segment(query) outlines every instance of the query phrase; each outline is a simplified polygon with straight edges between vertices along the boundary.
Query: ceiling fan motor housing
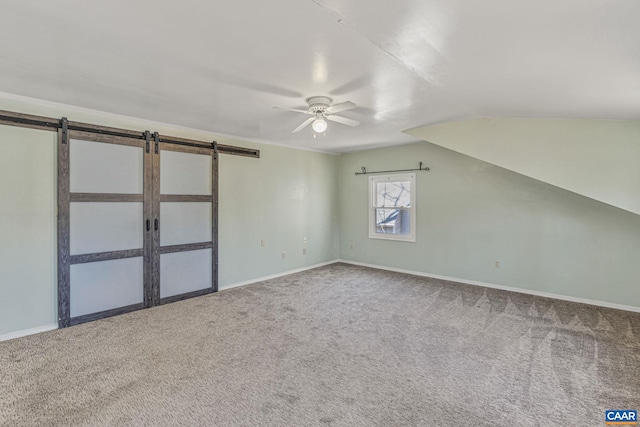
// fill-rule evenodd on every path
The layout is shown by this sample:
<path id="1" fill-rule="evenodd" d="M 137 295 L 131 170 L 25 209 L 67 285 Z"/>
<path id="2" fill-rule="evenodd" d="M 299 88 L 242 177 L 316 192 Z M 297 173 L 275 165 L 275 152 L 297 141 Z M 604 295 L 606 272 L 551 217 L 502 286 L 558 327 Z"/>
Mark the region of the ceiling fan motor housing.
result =
<path id="1" fill-rule="evenodd" d="M 316 114 L 323 114 L 327 108 L 331 105 L 332 99 L 328 97 L 320 96 L 314 96 L 316 97 L 311 97 L 306 100 L 309 106 L 309 111 Z"/>

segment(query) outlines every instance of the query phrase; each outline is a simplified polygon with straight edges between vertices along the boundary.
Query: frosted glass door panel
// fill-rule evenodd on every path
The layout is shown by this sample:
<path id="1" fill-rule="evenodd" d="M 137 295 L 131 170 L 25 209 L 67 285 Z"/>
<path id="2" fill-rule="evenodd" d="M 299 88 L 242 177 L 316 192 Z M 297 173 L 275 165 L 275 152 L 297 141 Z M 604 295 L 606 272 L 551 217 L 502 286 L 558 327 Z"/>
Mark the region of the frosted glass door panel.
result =
<path id="1" fill-rule="evenodd" d="M 79 316 L 127 306 L 143 302 L 143 257 L 70 265 L 70 307 L 71 317 Z"/>
<path id="2" fill-rule="evenodd" d="M 161 246 L 165 246 L 190 243 L 209 242 L 212 240 L 212 204 L 205 202 L 166 202 L 161 204 L 160 211 L 161 225 L 160 229 L 161 239 Z"/>
<path id="3" fill-rule="evenodd" d="M 212 287 L 212 249 L 205 249 L 203 250 L 163 254 L 160 256 L 160 297 L 164 298 Z"/>
<path id="4" fill-rule="evenodd" d="M 160 154 L 161 169 L 160 178 L 160 194 L 191 195 L 212 195 L 212 156 L 206 155 L 168 151 L 161 151 Z"/>
<path id="5" fill-rule="evenodd" d="M 70 251 L 72 255 L 130 249 L 143 248 L 143 204 L 134 202 L 112 203 L 92 203 L 79 202 L 70 204 Z"/>
<path id="6" fill-rule="evenodd" d="M 70 192 L 89 193 L 116 193 L 143 194 L 143 151 L 141 147 L 136 147 L 106 143 L 86 141 L 71 139 L 69 148 L 70 176 Z"/>

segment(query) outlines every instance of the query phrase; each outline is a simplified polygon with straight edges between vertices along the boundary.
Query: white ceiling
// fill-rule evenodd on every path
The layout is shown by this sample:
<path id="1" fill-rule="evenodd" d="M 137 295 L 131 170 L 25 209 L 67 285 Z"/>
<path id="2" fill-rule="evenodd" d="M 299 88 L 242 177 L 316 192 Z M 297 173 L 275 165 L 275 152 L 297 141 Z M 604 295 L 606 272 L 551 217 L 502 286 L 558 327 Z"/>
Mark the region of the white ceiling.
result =
<path id="1" fill-rule="evenodd" d="M 336 152 L 412 142 L 414 138 L 402 133 L 404 129 L 466 118 L 489 116 L 640 119 L 640 2 L 636 0 L 430 0 L 248 0 L 224 1 L 114 0 L 99 2 L 81 0 L 7 0 L 0 3 L 0 91 L 200 129 L 242 138 Z M 341 114 L 363 122 L 357 129 L 330 122 L 326 135 L 314 139 L 310 126 L 296 135 L 290 131 L 307 117 L 270 107 L 305 108 L 305 98 L 317 95 L 331 96 L 336 102 L 353 101 L 359 108 Z"/>

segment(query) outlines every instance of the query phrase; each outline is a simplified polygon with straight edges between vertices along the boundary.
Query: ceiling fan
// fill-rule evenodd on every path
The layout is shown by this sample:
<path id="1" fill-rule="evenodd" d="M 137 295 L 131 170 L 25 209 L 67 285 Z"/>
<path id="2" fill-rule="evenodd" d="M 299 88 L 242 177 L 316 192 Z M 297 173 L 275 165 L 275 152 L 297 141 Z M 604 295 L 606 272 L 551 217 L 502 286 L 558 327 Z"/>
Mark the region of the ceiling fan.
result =
<path id="1" fill-rule="evenodd" d="M 311 116 L 291 132 L 294 133 L 299 132 L 310 124 L 316 133 L 323 133 L 328 128 L 327 120 L 354 127 L 360 125 L 359 121 L 354 120 L 340 116 L 336 116 L 333 114 L 340 112 L 356 108 L 356 104 L 350 101 L 332 105 L 333 99 L 323 96 L 315 96 L 307 99 L 308 106 L 308 110 L 294 109 L 278 107 L 272 107 L 274 108 L 306 114 Z"/>

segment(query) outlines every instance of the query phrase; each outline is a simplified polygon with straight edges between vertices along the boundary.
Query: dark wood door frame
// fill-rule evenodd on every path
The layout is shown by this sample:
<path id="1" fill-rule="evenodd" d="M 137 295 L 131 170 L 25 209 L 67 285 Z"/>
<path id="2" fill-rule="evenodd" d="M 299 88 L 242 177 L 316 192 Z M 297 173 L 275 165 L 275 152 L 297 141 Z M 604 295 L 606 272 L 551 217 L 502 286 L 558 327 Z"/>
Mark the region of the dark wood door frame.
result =
<path id="1" fill-rule="evenodd" d="M 218 152 L 216 142 L 212 148 L 162 143 L 158 134 L 146 132 L 143 140 L 70 129 L 64 125 L 58 132 L 58 298 L 59 327 L 65 327 L 159 305 L 218 291 Z M 69 147 L 71 138 L 81 140 L 112 144 L 134 146 L 143 149 L 143 194 L 94 193 L 70 193 Z M 141 303 L 71 318 L 70 307 L 70 265 L 128 258 L 143 257 L 144 267 L 143 302 Z M 143 248 L 70 255 L 70 206 L 71 202 L 143 202 Z M 212 156 L 212 195 L 160 195 L 160 152 L 165 150 Z M 160 246 L 160 201 L 174 202 L 212 202 L 212 241 L 166 246 Z M 187 293 L 164 298 L 160 298 L 160 254 L 189 251 L 212 248 L 212 270 L 211 287 Z"/>
<path id="2" fill-rule="evenodd" d="M 212 215 L 211 222 L 212 226 L 211 241 L 165 246 L 161 246 L 159 226 L 154 230 L 153 239 L 153 299 L 153 306 L 177 301 L 218 291 L 218 168 L 218 156 L 217 143 L 213 142 L 213 149 L 207 149 L 200 147 L 164 143 L 157 132 L 154 136 L 154 152 L 158 154 L 154 156 L 153 167 L 153 188 L 152 203 L 154 211 L 154 217 L 160 221 L 160 210 L 161 202 L 212 202 Z M 212 172 L 212 190 L 211 195 L 194 195 L 160 194 L 160 155 L 161 151 L 170 151 L 211 156 Z M 212 270 L 211 287 L 168 297 L 161 298 L 160 291 L 160 255 L 163 254 L 199 250 L 212 248 Z"/>
<path id="3" fill-rule="evenodd" d="M 146 262 L 149 244 L 148 232 L 143 223 L 143 247 L 139 248 L 70 255 L 70 203 L 95 202 L 143 202 L 143 221 L 147 222 L 151 220 L 152 207 L 149 199 L 145 197 L 147 193 L 144 189 L 151 184 L 152 168 L 152 153 L 146 149 L 146 141 L 132 138 L 80 131 L 74 131 L 64 127 L 59 131 L 58 154 L 58 313 L 59 327 L 65 327 L 129 312 L 151 306 L 149 299 L 150 294 L 151 278 Z M 72 138 L 80 140 L 137 147 L 143 150 L 143 194 L 97 193 L 70 193 L 70 142 Z M 70 302 L 72 297 L 70 286 L 70 265 L 124 259 L 142 256 L 144 265 L 143 280 L 143 301 L 140 303 L 84 315 L 71 317 Z"/>

